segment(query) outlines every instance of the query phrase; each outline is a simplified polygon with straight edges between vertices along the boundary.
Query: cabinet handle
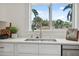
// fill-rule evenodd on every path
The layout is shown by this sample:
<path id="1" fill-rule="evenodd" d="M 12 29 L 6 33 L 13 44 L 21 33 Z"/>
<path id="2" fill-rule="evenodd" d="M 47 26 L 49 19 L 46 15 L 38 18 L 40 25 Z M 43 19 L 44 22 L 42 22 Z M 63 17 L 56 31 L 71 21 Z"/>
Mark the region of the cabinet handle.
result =
<path id="1" fill-rule="evenodd" d="M 4 48 L 5 47 L 0 47 L 0 48 Z"/>

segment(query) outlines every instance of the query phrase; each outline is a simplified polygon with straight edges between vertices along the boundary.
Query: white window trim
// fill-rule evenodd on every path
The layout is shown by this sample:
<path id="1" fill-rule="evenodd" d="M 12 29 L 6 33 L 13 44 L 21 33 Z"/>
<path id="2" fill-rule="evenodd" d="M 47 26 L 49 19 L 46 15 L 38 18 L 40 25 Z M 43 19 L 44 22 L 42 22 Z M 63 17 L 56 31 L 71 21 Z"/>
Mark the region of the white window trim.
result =
<path id="1" fill-rule="evenodd" d="M 72 28 L 77 28 L 77 4 L 73 4 L 73 7 L 72 12 L 73 10 L 72 15 Z"/>
<path id="2" fill-rule="evenodd" d="M 32 31 L 31 27 L 32 21 L 31 22 L 32 17 L 31 16 L 32 14 L 32 10 L 31 12 L 32 8 L 32 4 L 30 2 L 29 4 L 29 31 Z"/>
<path id="3" fill-rule="evenodd" d="M 73 4 L 73 8 L 72 17 L 72 28 L 77 28 L 77 4 Z M 47 4 L 50 6 L 49 13 L 49 21 L 50 25 L 49 23 L 50 27 L 49 25 L 50 29 L 47 31 L 51 31 L 52 30 L 53 32 L 52 24 L 51 20 L 52 22 L 52 11 L 51 4 Z M 32 8 L 32 5 L 34 4 L 30 3 L 29 6 L 29 31 L 32 31 L 31 27 L 32 21 L 31 22 L 32 16 L 31 18 L 32 10 L 31 12 Z M 42 3 L 42 4 L 40 4 L 41 6 L 43 4 L 44 6 L 45 4 Z M 35 5 L 39 5 L 39 4 L 35 4 Z M 60 30 L 62 30 L 61 28 Z M 54 28 L 54 30 L 55 30 L 55 29 Z M 56 28 L 56 30 L 57 30 L 57 29 Z"/>
<path id="4" fill-rule="evenodd" d="M 49 27 L 50 29 L 48 30 L 52 30 L 52 4 L 50 4 L 49 7 Z"/>
<path id="5" fill-rule="evenodd" d="M 49 3 L 38 3 L 38 4 L 35 3 L 35 4 L 34 3 L 33 4 L 32 3 L 29 4 L 29 31 L 32 31 L 32 29 L 31 29 L 31 24 L 32 24 L 31 18 L 32 19 L 32 7 L 33 5 L 47 5 L 50 6 L 50 4 Z M 52 13 L 51 12 L 52 12 L 52 10 L 49 11 L 50 12 L 50 15 L 49 15 L 50 17 L 49 16 L 50 24 L 51 24 L 50 26 L 50 29 L 49 30 L 51 30 L 51 27 L 52 27 L 52 22 L 51 22 L 52 21 L 52 17 L 51 16 L 52 16 Z M 51 8 L 51 9 L 53 9 Z M 50 15 L 51 15 L 51 16 Z"/>

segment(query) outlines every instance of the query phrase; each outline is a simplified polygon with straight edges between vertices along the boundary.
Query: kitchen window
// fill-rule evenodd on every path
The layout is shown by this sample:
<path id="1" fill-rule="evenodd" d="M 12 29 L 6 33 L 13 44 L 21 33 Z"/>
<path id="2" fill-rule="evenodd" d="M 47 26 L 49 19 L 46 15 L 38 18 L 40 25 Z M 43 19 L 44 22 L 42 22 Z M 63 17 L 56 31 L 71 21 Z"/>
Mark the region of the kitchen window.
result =
<path id="1" fill-rule="evenodd" d="M 60 3 L 62 4 L 59 3 L 57 4 L 52 4 L 52 24 L 53 28 L 58 29 L 65 29 L 73 27 L 72 26 L 72 9 L 73 5 L 72 4 Z"/>
<path id="2" fill-rule="evenodd" d="M 34 28 L 35 30 L 39 30 L 41 25 L 43 31 L 44 30 L 49 30 L 49 8 L 48 7 L 50 6 L 46 5 L 35 5 L 33 6 L 32 7 L 32 26 L 31 24 L 32 30 Z M 34 26 L 35 26 L 36 27 L 34 27 Z"/>
<path id="3" fill-rule="evenodd" d="M 42 4 L 38 3 L 40 4 L 32 4 L 31 9 L 32 13 L 31 11 L 31 29 L 34 30 L 32 29 L 36 30 L 40 30 L 39 29 L 40 26 L 36 26 L 41 23 L 42 29 L 43 30 L 47 30 L 60 29 L 65 29 L 72 28 L 72 26 L 74 26 L 72 17 L 73 18 L 75 18 L 71 16 L 73 16 L 73 4 L 64 3 L 60 3 L 48 4 Z M 37 21 L 37 25 L 36 23 Z M 35 12 L 36 12 L 36 13 L 35 14 Z M 40 23 L 39 24 L 39 22 L 40 22 Z"/>

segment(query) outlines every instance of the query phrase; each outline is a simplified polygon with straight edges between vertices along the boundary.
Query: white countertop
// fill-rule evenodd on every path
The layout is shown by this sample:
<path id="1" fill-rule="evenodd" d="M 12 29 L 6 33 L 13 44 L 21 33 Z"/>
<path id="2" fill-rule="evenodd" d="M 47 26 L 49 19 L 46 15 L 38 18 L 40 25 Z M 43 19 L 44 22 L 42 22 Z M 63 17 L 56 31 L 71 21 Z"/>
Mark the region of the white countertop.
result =
<path id="1" fill-rule="evenodd" d="M 0 39 L 0 43 L 44 43 L 48 44 L 46 43 L 53 44 L 68 44 L 75 45 L 79 45 L 79 41 L 72 41 L 64 39 L 56 39 L 57 41 L 56 42 L 50 41 L 23 41 L 28 38 L 18 38 L 14 39 L 8 38 L 10 39 Z"/>

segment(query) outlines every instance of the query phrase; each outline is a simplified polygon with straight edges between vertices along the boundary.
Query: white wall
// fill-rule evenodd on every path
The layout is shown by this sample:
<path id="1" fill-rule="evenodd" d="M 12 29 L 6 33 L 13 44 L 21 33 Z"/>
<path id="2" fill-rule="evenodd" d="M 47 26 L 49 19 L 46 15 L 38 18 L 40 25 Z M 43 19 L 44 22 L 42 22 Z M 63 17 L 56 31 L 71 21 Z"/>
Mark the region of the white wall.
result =
<path id="1" fill-rule="evenodd" d="M 77 4 L 77 27 L 79 31 L 79 4 Z"/>
<path id="2" fill-rule="evenodd" d="M 42 38 L 66 38 L 66 30 L 62 29 L 64 30 L 58 29 L 54 29 L 51 31 L 43 31 L 42 29 Z M 33 38 L 35 38 L 40 35 L 40 31 L 36 31 L 32 32 L 31 31 L 26 34 L 28 34 L 27 36 L 29 39 L 32 35 Z"/>
<path id="3" fill-rule="evenodd" d="M 76 8 L 74 9 L 75 12 L 74 12 L 73 19 L 74 21 L 73 21 L 75 25 L 74 24 L 75 28 L 78 28 L 79 31 L 79 3 L 76 3 L 74 8 Z M 75 17 L 74 17 L 75 16 Z M 75 20 L 74 19 L 75 19 Z"/>
<path id="4" fill-rule="evenodd" d="M 5 19 L 9 22 L 10 20 L 12 22 L 12 26 L 16 26 L 17 27 L 19 31 L 18 32 L 18 36 L 21 37 L 25 37 L 27 35 L 25 35 L 28 30 L 28 26 L 29 22 L 28 23 L 29 17 L 29 6 L 28 8 L 29 4 L 25 4 L 19 3 L 15 4 L 17 3 L 11 3 L 7 4 L 9 3 L 3 3 L 5 4 L 0 4 L 0 19 Z M 9 24 L 8 23 L 8 25 L 9 25 Z"/>

